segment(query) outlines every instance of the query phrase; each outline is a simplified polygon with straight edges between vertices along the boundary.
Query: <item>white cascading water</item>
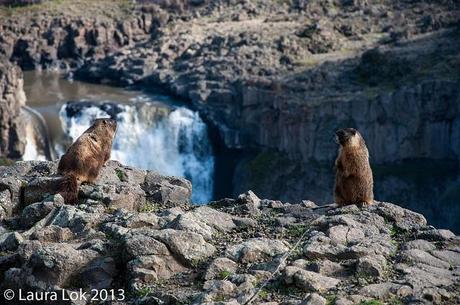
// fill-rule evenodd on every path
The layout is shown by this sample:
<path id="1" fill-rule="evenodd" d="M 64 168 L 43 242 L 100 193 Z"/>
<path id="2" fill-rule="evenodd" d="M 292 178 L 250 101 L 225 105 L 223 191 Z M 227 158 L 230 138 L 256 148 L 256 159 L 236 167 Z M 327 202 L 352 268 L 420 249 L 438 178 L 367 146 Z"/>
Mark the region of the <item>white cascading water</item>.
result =
<path id="1" fill-rule="evenodd" d="M 191 180 L 193 186 L 192 203 L 206 203 L 212 200 L 213 190 L 214 159 L 206 125 L 200 117 L 198 113 L 182 107 L 172 109 L 167 111 L 153 122 L 143 118 L 142 113 L 136 106 L 128 105 L 117 105 L 118 109 L 123 109 L 116 116 L 118 127 L 113 146 L 111 159 L 117 160 L 124 164 L 145 169 L 155 170 L 162 174 L 174 176 L 180 176 Z M 96 105 L 83 108 L 75 115 L 67 118 L 66 111 L 67 104 L 61 107 L 60 115 L 64 131 L 74 141 L 89 127 L 95 118 L 110 117 L 108 113 Z"/>
<path id="2" fill-rule="evenodd" d="M 35 133 L 33 127 L 31 124 L 27 124 L 26 127 L 26 143 L 24 153 L 22 157 L 22 160 L 26 161 L 37 160 L 42 160 L 40 161 L 46 160 L 46 157 L 41 153 L 39 151 L 37 143 L 36 144 Z"/>
<path id="3" fill-rule="evenodd" d="M 27 161 L 35 160 L 39 160 L 43 161 L 46 160 L 46 157 L 38 151 L 38 148 L 37 143 L 35 139 L 34 131 L 28 126 L 27 125 L 26 132 L 26 146 L 24 150 L 24 155 L 22 155 L 22 160 Z"/>

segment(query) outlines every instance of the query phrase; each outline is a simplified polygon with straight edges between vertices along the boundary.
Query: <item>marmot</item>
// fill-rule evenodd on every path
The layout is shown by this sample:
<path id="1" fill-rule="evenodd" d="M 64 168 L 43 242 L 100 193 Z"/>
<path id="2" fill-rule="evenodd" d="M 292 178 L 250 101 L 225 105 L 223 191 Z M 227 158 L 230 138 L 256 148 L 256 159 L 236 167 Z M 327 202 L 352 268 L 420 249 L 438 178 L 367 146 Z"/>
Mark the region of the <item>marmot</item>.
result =
<path id="1" fill-rule="evenodd" d="M 335 164 L 336 168 L 336 176 L 334 194 L 335 203 L 339 206 L 364 203 L 371 204 L 374 202 L 373 197 L 373 176 L 369 161 L 369 154 L 364 139 L 358 131 L 352 128 L 347 128 L 336 131 L 336 139 L 340 146 Z"/>
<path id="2" fill-rule="evenodd" d="M 116 130 L 117 124 L 115 120 L 107 118 L 96 119 L 90 127 L 68 148 L 66 152 L 61 158 L 58 165 L 58 174 L 63 175 L 64 179 L 59 188 L 59 192 L 64 198 L 67 203 L 75 203 L 78 197 L 78 186 L 83 182 L 94 182 L 98 176 L 101 169 L 105 162 L 110 158 L 113 140 Z"/>

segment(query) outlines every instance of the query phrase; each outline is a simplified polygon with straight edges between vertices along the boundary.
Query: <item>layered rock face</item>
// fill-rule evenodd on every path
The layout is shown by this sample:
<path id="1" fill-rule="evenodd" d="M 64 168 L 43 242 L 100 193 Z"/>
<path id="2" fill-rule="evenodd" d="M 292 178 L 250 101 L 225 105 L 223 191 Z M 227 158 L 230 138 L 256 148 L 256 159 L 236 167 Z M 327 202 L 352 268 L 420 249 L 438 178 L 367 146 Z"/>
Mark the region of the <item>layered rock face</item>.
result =
<path id="1" fill-rule="evenodd" d="M 51 12 L 39 13 L 25 10 L 21 18 L 9 17 L 3 17 L 4 20 L 0 26 L 0 52 L 12 61 L 17 62 L 22 68 L 27 70 L 44 68 L 65 70 L 74 69 L 82 65 L 85 58 L 91 57 L 97 59 L 103 58 L 108 54 L 117 51 L 120 47 L 129 45 L 147 39 L 149 35 L 162 21 L 163 16 L 154 10 L 149 12 L 139 12 L 135 16 L 125 12 L 117 5 L 108 2 L 100 5 L 90 5 L 83 7 L 76 7 L 82 14 L 71 14 L 64 9 L 56 13 Z M 88 17 L 92 15 L 96 17 Z"/>
<path id="2" fill-rule="evenodd" d="M 256 155 L 240 162 L 234 174 L 234 192 L 252 188 L 271 198 L 295 199 L 324 196 L 304 187 L 312 183 L 329 185 L 315 180 L 321 170 L 316 165 L 332 165 L 336 149 L 332 138 L 335 128 L 357 127 L 367 140 L 373 164 L 378 165 L 423 159 L 449 161 L 459 168 L 459 74 L 456 68 L 460 64 L 458 18 L 460 7 L 457 1 L 425 2 L 375 1 L 263 1 L 139 1 L 137 5 L 124 5 L 118 2 L 86 5 L 84 15 L 79 7 L 72 13 L 64 3 L 48 13 L 47 8 L 21 11 L 2 19 L 0 35 L 0 51 L 26 69 L 58 67 L 72 70 L 72 74 L 84 80 L 121 85 L 139 85 L 145 88 L 160 88 L 189 101 L 215 130 L 218 146 L 224 150 L 257 151 Z M 256 176 L 271 177 L 270 171 L 262 172 L 257 164 L 262 158 L 268 163 L 264 168 L 277 168 L 275 178 L 259 182 Z M 280 179 L 288 178 L 290 191 L 278 187 Z"/>
<path id="3" fill-rule="evenodd" d="M 457 81 L 425 81 L 417 85 L 402 88 L 389 93 L 384 93 L 373 99 L 356 99 L 341 101 L 336 100 L 323 102 L 319 105 L 302 105 L 287 107 L 275 99 L 272 103 L 267 103 L 268 98 L 257 100 L 254 104 L 257 110 L 259 105 L 268 110 L 262 113 L 252 110 L 245 110 L 254 121 L 262 123 L 253 126 L 251 139 L 255 139 L 260 145 L 273 148 L 281 152 L 285 152 L 289 158 L 306 162 L 312 160 L 329 163 L 336 156 L 336 144 L 332 139 L 332 131 L 344 126 L 352 126 L 362 131 L 374 164 L 385 164 L 414 159 L 460 160 L 460 85 Z M 246 94 L 255 94 L 248 89 Z M 273 112 L 279 114 L 273 118 Z"/>
<path id="4" fill-rule="evenodd" d="M 20 68 L 10 63 L 4 59 L 2 62 L 0 59 L 0 157 L 17 158 L 21 157 L 25 148 L 25 128 L 24 123 L 20 118 L 21 106 L 25 105 L 26 98 L 23 89 L 23 85 L 22 72 Z"/>
<path id="5" fill-rule="evenodd" d="M 118 304 L 243 304 L 251 299 L 256 304 L 368 304 L 359 302 L 372 301 L 376 304 L 458 304 L 460 293 L 460 238 L 447 230 L 440 230 L 428 225 L 423 216 L 389 203 L 378 203 L 369 207 L 350 206 L 325 212 L 311 209 L 316 205 L 310 201 L 293 204 L 260 199 L 250 191 L 235 199 L 227 199 L 204 206 L 190 206 L 191 184 L 183 179 L 161 176 L 153 172 L 127 167 L 113 161 L 108 162 L 95 184 L 81 185 L 78 205 L 66 205 L 60 195 L 48 195 L 55 181 L 56 162 L 17 162 L 12 167 L 0 167 L 1 222 L 0 227 L 0 289 L 21 289 L 40 292 L 65 290 L 65 296 L 81 289 L 123 289 L 125 298 L 117 294 Z"/>

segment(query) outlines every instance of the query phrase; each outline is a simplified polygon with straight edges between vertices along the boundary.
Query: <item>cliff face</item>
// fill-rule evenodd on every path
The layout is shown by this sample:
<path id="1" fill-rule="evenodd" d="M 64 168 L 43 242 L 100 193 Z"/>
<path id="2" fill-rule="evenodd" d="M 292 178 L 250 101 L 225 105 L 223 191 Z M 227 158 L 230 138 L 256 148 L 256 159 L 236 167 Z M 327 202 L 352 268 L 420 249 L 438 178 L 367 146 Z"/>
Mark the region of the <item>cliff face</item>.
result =
<path id="1" fill-rule="evenodd" d="M 424 1 L 331 1 L 326 3 L 313 1 L 240 1 L 236 3 L 224 1 L 142 1 L 136 6 L 117 1 L 103 4 L 85 3 L 86 14 L 78 7 L 72 7 L 77 13 L 67 10 L 67 4 L 15 12 L 3 19 L 0 34 L 0 51 L 25 68 L 52 67 L 69 68 L 75 76 L 85 80 L 120 85 L 139 85 L 145 88 L 160 88 L 191 102 L 214 129 L 221 149 L 257 153 L 240 162 L 234 174 L 234 193 L 253 187 L 264 196 L 291 200 L 306 197 L 320 198 L 324 193 L 304 185 L 324 185 L 329 188 L 330 182 L 315 180 L 327 165 L 330 169 L 337 148 L 331 137 L 336 128 L 357 127 L 366 138 L 374 165 L 424 159 L 450 161 L 458 169 L 460 147 L 459 136 L 459 73 L 456 67 L 460 64 L 458 18 L 460 7 L 457 1 L 428 2 Z M 268 171 L 263 172 L 264 168 L 276 169 L 275 175 Z M 279 184 L 287 179 L 289 187 Z"/>
<path id="2" fill-rule="evenodd" d="M 157 14 L 155 10 L 147 12 L 139 12 L 135 15 L 125 11 L 130 5 L 123 6 L 120 2 L 112 3 L 108 1 L 100 4 L 76 3 L 70 12 L 67 7 L 56 8 L 45 4 L 36 10 L 27 7 L 8 10 L 0 8 L 0 13 L 3 19 L 0 26 L 0 52 L 26 70 L 39 69 L 56 69 L 66 71 L 77 68 L 83 64 L 85 59 L 90 57 L 96 59 L 104 58 L 108 54 L 115 52 L 122 46 L 128 46 L 145 39 L 157 28 L 165 14 Z"/>
<path id="3" fill-rule="evenodd" d="M 333 131 L 345 126 L 352 126 L 362 131 L 374 164 L 394 163 L 402 160 L 419 159 L 460 160 L 460 87 L 460 83 L 452 81 L 425 81 L 409 87 L 403 87 L 370 99 L 359 99 L 326 101 L 319 104 L 294 105 L 292 107 L 281 98 L 268 98 L 274 92 L 261 92 L 256 89 L 245 89 L 243 96 L 243 123 L 252 127 L 240 130 L 251 133 L 246 137 L 264 147 L 269 147 L 285 153 L 290 158 L 307 162 L 312 160 L 330 163 L 336 155 L 336 143 L 332 140 Z"/>
<path id="4" fill-rule="evenodd" d="M 0 62 L 0 156 L 11 158 L 20 158 L 24 152 L 25 144 L 25 132 L 23 123 L 20 118 L 21 106 L 25 104 L 25 95 L 23 89 L 22 69 L 4 60 Z"/>
<path id="5" fill-rule="evenodd" d="M 392 304 L 459 304 L 460 238 L 447 230 L 438 230 L 428 224 L 423 216 L 389 203 L 381 202 L 369 207 L 350 206 L 325 212 L 311 209 L 316 205 L 309 200 L 294 204 L 259 199 L 252 191 L 241 195 L 235 200 L 228 199 L 202 206 L 190 206 L 191 184 L 184 179 L 161 176 L 153 172 L 127 167 L 113 161 L 108 161 L 96 183 L 80 186 L 79 201 L 76 206 L 66 205 L 60 195 L 50 196 L 56 181 L 56 162 L 17 162 L 12 167 L 0 167 L 0 203 L 0 290 L 8 289 L 39 292 L 64 290 L 66 295 L 79 290 L 102 289 L 123 289 L 125 298 L 116 304 L 243 304 L 256 295 L 253 304 L 357 304 L 364 300 Z M 83 300 L 80 304 L 90 304 Z"/>

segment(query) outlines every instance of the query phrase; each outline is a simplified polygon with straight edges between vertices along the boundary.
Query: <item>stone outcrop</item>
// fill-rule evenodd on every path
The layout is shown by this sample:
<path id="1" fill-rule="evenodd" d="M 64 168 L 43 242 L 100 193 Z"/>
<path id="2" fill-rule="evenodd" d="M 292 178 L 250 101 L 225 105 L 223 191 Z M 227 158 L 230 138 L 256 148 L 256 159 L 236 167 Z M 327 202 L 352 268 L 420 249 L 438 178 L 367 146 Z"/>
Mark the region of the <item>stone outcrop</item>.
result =
<path id="1" fill-rule="evenodd" d="M 106 3 L 104 8 L 90 5 L 76 8 L 83 13 L 71 15 L 64 7 L 55 17 L 50 13 L 37 13 L 32 10 L 24 10 L 24 19 L 18 19 L 14 17 L 2 17 L 2 22 L 0 26 L 0 54 L 4 54 L 10 60 L 16 62 L 25 70 L 38 69 L 44 68 L 66 70 L 75 69 L 84 63 L 85 58 L 91 58 L 98 59 L 103 58 L 108 54 L 116 52 L 120 47 L 130 45 L 148 38 L 153 31 L 167 19 L 167 13 L 153 7 L 149 12 L 139 12 L 136 16 L 124 11 L 120 3 Z M 33 25 L 29 23 L 33 19 Z"/>
<path id="2" fill-rule="evenodd" d="M 203 206 L 190 206 L 191 184 L 183 179 L 160 176 L 153 172 L 127 167 L 113 161 L 107 163 L 96 183 L 81 185 L 78 203 L 73 206 L 66 204 L 61 196 L 49 194 L 46 189 L 55 178 L 56 163 L 31 161 L 0 168 L 1 207 L 0 236 L 0 289 L 21 289 L 40 292 L 64 290 L 66 295 L 82 289 L 124 289 L 126 298 L 116 304 L 243 304 L 257 294 L 253 304 L 359 304 L 362 300 L 393 304 L 458 304 L 460 293 L 460 238 L 449 231 L 436 229 L 428 224 L 423 216 L 390 203 L 380 202 L 368 207 L 349 206 L 322 212 L 312 209 L 316 204 L 307 201 L 292 204 L 258 198 L 253 192 L 248 192 L 235 199 L 226 199 Z M 166 187 L 170 196 L 160 197 L 149 195 Z"/>
<path id="3" fill-rule="evenodd" d="M 21 157 L 25 148 L 25 125 L 20 118 L 21 108 L 25 103 L 26 98 L 23 89 L 23 85 L 22 72 L 20 68 L 10 63 L 0 56 L 0 157 L 17 158 Z"/>

